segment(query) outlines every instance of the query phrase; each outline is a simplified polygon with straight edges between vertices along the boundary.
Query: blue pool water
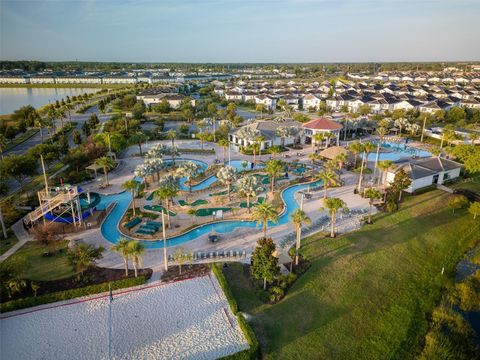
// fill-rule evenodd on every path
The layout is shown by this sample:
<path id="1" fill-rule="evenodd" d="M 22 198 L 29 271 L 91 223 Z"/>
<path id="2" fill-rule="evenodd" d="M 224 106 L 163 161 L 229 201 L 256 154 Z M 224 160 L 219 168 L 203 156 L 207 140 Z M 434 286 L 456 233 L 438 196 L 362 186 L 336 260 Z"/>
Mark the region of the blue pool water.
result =
<path id="1" fill-rule="evenodd" d="M 403 159 L 407 159 L 415 157 L 419 158 L 428 157 L 432 155 L 430 152 L 424 150 L 409 146 L 408 144 L 404 143 L 386 142 L 382 142 L 382 149 L 390 152 L 380 152 L 379 157 L 379 161 L 388 160 L 395 162 Z M 375 152 L 369 153 L 367 157 L 368 161 L 375 161 L 376 155 L 376 150 Z"/>
<path id="2" fill-rule="evenodd" d="M 231 159 L 230 164 L 230 166 L 234 167 L 237 171 L 242 171 L 246 168 L 243 167 L 243 163 L 246 162 L 247 164 L 246 170 L 257 169 L 263 168 L 264 166 L 265 165 L 256 163 L 252 169 L 252 162 L 248 161 L 238 160 L 232 160 Z M 227 162 L 226 161 L 225 165 L 228 165 L 229 163 Z"/>
<path id="3" fill-rule="evenodd" d="M 102 196 L 98 208 L 106 208 L 110 203 L 116 202 L 115 206 L 103 223 L 101 229 L 102 234 L 110 243 L 116 243 L 121 236 L 118 229 L 118 225 L 124 213 L 129 207 L 131 200 L 131 196 L 130 192 L 123 192 L 118 194 Z M 187 242 L 209 233 L 214 230 L 218 233 L 229 233 L 238 228 L 253 228 L 257 226 L 255 221 L 250 221 L 224 220 L 213 224 L 206 224 L 198 227 L 178 236 L 167 239 L 167 246 L 176 246 Z M 298 191 L 320 185 L 320 181 L 314 182 L 316 183 L 295 185 L 284 190 L 281 195 L 285 204 L 285 209 L 276 224 L 271 223 L 269 226 L 275 226 L 288 223 L 292 212 L 299 207 L 293 195 Z M 146 248 L 154 249 L 163 247 L 163 243 L 161 238 L 155 241 L 143 241 Z"/>

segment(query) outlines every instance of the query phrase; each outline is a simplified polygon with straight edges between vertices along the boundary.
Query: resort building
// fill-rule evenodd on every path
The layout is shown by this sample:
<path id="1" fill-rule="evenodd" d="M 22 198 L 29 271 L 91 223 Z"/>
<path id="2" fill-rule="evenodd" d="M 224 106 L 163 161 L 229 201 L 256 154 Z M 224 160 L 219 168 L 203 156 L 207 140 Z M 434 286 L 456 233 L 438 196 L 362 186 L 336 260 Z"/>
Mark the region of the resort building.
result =
<path id="1" fill-rule="evenodd" d="M 282 122 L 266 121 L 256 121 L 256 122 L 239 128 L 228 135 L 233 148 L 237 151 L 239 151 L 240 147 L 253 145 L 255 142 L 259 143 L 261 151 L 267 149 L 273 146 L 286 146 L 294 144 L 300 144 L 304 142 L 303 131 L 302 133 L 300 123 L 293 121 Z M 282 137 L 281 138 L 279 128 L 285 128 L 292 129 L 290 136 Z"/>
<path id="2" fill-rule="evenodd" d="M 404 191 L 411 193 L 418 189 L 437 184 L 442 184 L 449 180 L 459 177 L 462 166 L 460 163 L 447 159 L 439 157 L 430 157 L 425 159 L 415 160 L 401 164 L 386 173 L 386 182 L 391 184 L 394 180 L 395 174 L 402 169 L 409 175 L 412 181 L 411 185 Z"/>
<path id="3" fill-rule="evenodd" d="M 339 146 L 340 136 L 340 131 L 342 130 L 343 126 L 337 122 L 327 118 L 321 117 L 322 118 L 315 119 L 303 124 L 305 139 L 305 143 L 310 144 L 315 142 L 315 135 L 318 134 L 326 135 L 327 134 L 331 134 L 330 136 L 336 139 L 336 145 Z M 330 138 L 327 142 L 330 143 Z"/>

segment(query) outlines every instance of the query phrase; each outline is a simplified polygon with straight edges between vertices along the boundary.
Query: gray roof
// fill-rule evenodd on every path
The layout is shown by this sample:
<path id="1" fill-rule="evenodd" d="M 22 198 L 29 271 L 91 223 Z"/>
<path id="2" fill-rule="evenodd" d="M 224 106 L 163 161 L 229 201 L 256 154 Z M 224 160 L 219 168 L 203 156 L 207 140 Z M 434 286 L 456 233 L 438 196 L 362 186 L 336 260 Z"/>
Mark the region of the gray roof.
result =
<path id="1" fill-rule="evenodd" d="M 447 159 L 438 157 L 431 157 L 427 158 L 409 162 L 398 166 L 397 171 L 403 168 L 410 176 L 413 180 L 437 174 L 440 172 L 461 168 L 463 165 L 459 163 L 452 160 Z"/>
<path id="2" fill-rule="evenodd" d="M 295 121 L 287 121 L 289 120 L 281 122 L 267 121 L 257 121 L 251 124 L 245 125 L 245 127 L 250 127 L 254 130 L 258 130 L 265 139 L 266 140 L 273 140 L 277 138 L 276 133 L 276 129 L 281 126 L 296 126 L 301 129 L 301 124 Z M 237 134 L 241 127 L 232 132 Z"/>

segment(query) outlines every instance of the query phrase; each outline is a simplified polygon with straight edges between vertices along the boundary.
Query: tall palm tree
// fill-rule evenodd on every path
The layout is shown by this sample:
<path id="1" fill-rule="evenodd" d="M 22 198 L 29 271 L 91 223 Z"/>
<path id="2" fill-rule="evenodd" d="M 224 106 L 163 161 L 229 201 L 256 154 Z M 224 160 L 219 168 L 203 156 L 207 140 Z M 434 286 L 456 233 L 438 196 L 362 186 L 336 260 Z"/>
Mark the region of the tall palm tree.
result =
<path id="1" fill-rule="evenodd" d="M 172 148 L 175 147 L 175 140 L 177 136 L 177 134 L 176 130 L 172 129 L 171 128 L 168 132 L 167 130 L 167 139 L 169 139 L 171 140 L 171 144 Z"/>
<path id="2" fill-rule="evenodd" d="M 300 209 L 296 209 L 292 214 L 291 216 L 291 220 L 294 225 L 295 225 L 296 231 L 296 242 L 295 263 L 296 267 L 298 264 L 298 254 L 301 244 L 301 229 L 302 225 L 307 224 L 307 225 L 311 223 L 311 219 L 308 217 L 304 211 Z"/>
<path id="3" fill-rule="evenodd" d="M 145 250 L 145 248 L 144 244 L 138 241 L 130 241 L 129 244 L 129 251 L 132 258 L 132 262 L 134 269 L 135 277 L 138 277 L 138 267 L 143 265 L 142 264 L 142 256 Z"/>
<path id="4" fill-rule="evenodd" d="M 331 219 L 331 230 L 330 237 L 334 238 L 335 236 L 335 227 L 336 217 L 337 213 L 341 210 L 345 212 L 348 212 L 348 208 L 345 202 L 342 200 L 338 198 L 328 198 L 325 202 L 325 207 L 328 211 L 330 215 Z M 324 211 L 326 209 L 322 208 L 321 207 L 320 211 Z"/>
<path id="5" fill-rule="evenodd" d="M 328 171 L 323 170 L 317 175 L 320 180 L 322 180 L 324 188 L 324 203 L 327 199 L 327 195 L 328 187 L 332 185 L 337 185 L 339 184 L 339 180 L 337 175 L 332 171 L 328 170 Z"/>
<path id="6" fill-rule="evenodd" d="M 274 159 L 267 162 L 265 167 L 265 171 L 269 174 L 271 183 L 271 191 L 273 194 L 274 190 L 275 182 L 275 178 L 279 176 L 283 170 L 284 169 L 284 165 L 283 161 L 276 159 Z"/>
<path id="7" fill-rule="evenodd" d="M 258 155 L 261 156 L 261 145 L 264 140 L 264 137 L 261 135 L 259 135 L 254 138 L 255 143 L 259 144 L 258 145 Z"/>
<path id="8" fill-rule="evenodd" d="M 138 188 L 139 183 L 132 179 L 127 181 L 122 184 L 122 188 L 127 191 L 130 191 L 132 196 L 132 208 L 133 216 L 137 215 L 136 214 L 135 198 L 136 192 Z"/>
<path id="9" fill-rule="evenodd" d="M 382 160 L 384 161 L 379 161 L 378 165 L 378 169 L 379 169 L 381 173 L 379 174 L 377 186 L 379 187 L 381 185 L 384 173 L 388 170 L 390 169 L 393 164 L 393 161 L 389 160 Z"/>
<path id="10" fill-rule="evenodd" d="M 225 139 L 220 139 L 217 144 L 223 148 L 223 161 L 225 164 L 226 158 L 226 152 L 229 146 L 229 141 Z"/>
<path id="11" fill-rule="evenodd" d="M 357 190 L 360 192 L 363 179 L 363 173 L 368 161 L 368 154 L 373 151 L 375 150 L 375 146 L 373 143 L 369 142 L 364 144 L 363 145 L 363 156 L 361 165 L 360 172 L 359 180 Z"/>
<path id="12" fill-rule="evenodd" d="M 376 130 L 378 138 L 376 156 L 374 169 L 376 170 L 379 158 L 379 155 L 382 145 L 385 135 L 388 133 L 387 129 L 383 127 L 380 127 L 376 129 Z"/>
<path id="13" fill-rule="evenodd" d="M 145 134 L 141 132 L 137 132 L 137 133 L 132 135 L 129 139 L 131 144 L 135 144 L 138 145 L 140 154 L 140 156 L 143 156 L 142 147 L 142 143 L 143 145 L 148 138 Z"/>
<path id="14" fill-rule="evenodd" d="M 370 188 L 365 191 L 365 197 L 369 199 L 369 214 L 368 223 L 371 224 L 372 222 L 372 209 L 373 203 L 375 199 L 380 199 L 382 198 L 382 194 L 378 190 L 373 188 Z"/>
<path id="15" fill-rule="evenodd" d="M 256 221 L 259 226 L 263 226 L 263 233 L 265 239 L 267 235 L 268 222 L 270 221 L 274 223 L 278 222 L 279 216 L 278 212 L 273 205 L 265 202 L 255 205 L 252 212 L 252 218 Z"/>
<path id="16" fill-rule="evenodd" d="M 218 171 L 216 175 L 218 179 L 219 179 L 221 183 L 227 186 L 228 198 L 230 201 L 231 199 L 231 184 L 235 181 L 236 177 L 236 169 L 231 166 L 228 165 L 223 167 Z"/>
<path id="17" fill-rule="evenodd" d="M 250 205 L 250 201 L 251 197 L 255 197 L 260 190 L 260 185 L 259 187 L 258 181 L 256 177 L 251 175 L 246 175 L 238 180 L 237 186 L 239 191 L 241 195 L 246 196 L 247 200 L 247 210 L 249 214 L 251 212 Z"/>
<path id="18" fill-rule="evenodd" d="M 191 192 L 192 184 L 192 179 L 198 172 L 200 168 L 200 167 L 197 163 L 190 161 L 189 161 L 182 163 L 182 164 L 177 170 L 178 174 L 187 178 L 187 181 L 189 185 L 189 192 Z"/>
<path id="19" fill-rule="evenodd" d="M 172 202 L 174 197 L 178 194 L 178 179 L 174 174 L 169 174 L 162 177 L 159 181 L 159 188 L 155 191 L 155 195 L 160 201 L 164 201 L 166 211 L 167 219 L 167 223 L 169 228 L 171 227 L 170 206 L 170 202 Z"/>
<path id="20" fill-rule="evenodd" d="M 354 165 L 355 169 L 357 167 L 357 163 L 358 155 L 359 154 L 363 151 L 363 144 L 360 143 L 356 141 L 355 142 L 351 142 L 348 146 L 348 148 L 354 155 Z"/>
<path id="21" fill-rule="evenodd" d="M 108 170 L 109 171 L 114 168 L 115 164 L 115 162 L 109 157 L 104 156 L 99 158 L 94 161 L 95 165 L 101 166 L 103 169 L 105 176 L 106 181 L 104 185 L 109 186 L 108 174 Z"/>
<path id="22" fill-rule="evenodd" d="M 130 242 L 132 241 L 126 238 L 122 238 L 114 245 L 113 245 L 111 249 L 115 252 L 120 253 L 124 261 L 125 272 L 125 276 L 128 276 L 128 272 L 129 268 L 128 265 L 128 261 L 130 254 L 131 249 L 130 248 Z"/>

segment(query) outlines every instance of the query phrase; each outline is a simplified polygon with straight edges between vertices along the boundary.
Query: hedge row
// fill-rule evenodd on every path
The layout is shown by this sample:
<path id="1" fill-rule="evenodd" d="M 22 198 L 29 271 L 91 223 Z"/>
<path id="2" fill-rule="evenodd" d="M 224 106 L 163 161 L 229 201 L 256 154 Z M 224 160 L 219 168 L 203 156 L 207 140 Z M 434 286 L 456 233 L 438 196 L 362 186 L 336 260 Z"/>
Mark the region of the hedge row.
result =
<path id="1" fill-rule="evenodd" d="M 144 284 L 147 280 L 142 276 L 135 278 L 129 278 L 115 281 L 108 283 L 108 282 L 100 284 L 88 286 L 80 288 L 56 292 L 35 297 L 31 297 L 14 300 L 3 303 L 0 307 L 0 312 L 2 313 L 40 305 L 61 301 L 105 292 L 109 291 L 109 284 L 111 285 L 111 289 L 115 290 Z"/>
<path id="2" fill-rule="evenodd" d="M 221 269 L 217 263 L 212 263 L 212 269 L 218 280 L 228 301 L 232 311 L 236 316 L 240 327 L 242 330 L 246 338 L 250 348 L 228 356 L 220 358 L 224 360 L 254 360 L 259 358 L 260 352 L 259 343 L 253 330 L 242 315 L 238 311 L 238 305 L 226 280 Z"/>

